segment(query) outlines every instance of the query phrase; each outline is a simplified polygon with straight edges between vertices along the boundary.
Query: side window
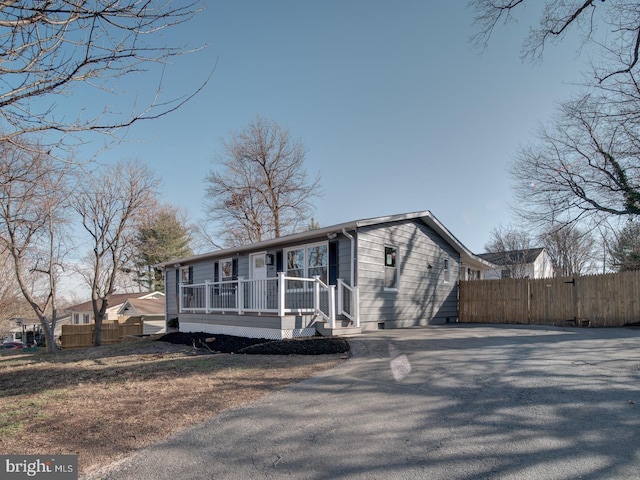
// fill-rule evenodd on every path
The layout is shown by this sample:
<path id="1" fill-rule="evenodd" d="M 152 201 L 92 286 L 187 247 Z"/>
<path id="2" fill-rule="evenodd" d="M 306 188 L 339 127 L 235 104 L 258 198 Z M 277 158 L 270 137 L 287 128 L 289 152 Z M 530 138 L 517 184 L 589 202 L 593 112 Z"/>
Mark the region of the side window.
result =
<path id="1" fill-rule="evenodd" d="M 449 259 L 444 259 L 443 274 L 443 278 L 445 283 L 450 283 L 451 276 L 450 275 L 450 263 Z"/>
<path id="2" fill-rule="evenodd" d="M 385 251 L 384 260 L 384 289 L 393 289 L 397 290 L 399 288 L 398 267 L 399 261 L 398 248 L 394 246 L 385 246 L 384 251 Z"/>

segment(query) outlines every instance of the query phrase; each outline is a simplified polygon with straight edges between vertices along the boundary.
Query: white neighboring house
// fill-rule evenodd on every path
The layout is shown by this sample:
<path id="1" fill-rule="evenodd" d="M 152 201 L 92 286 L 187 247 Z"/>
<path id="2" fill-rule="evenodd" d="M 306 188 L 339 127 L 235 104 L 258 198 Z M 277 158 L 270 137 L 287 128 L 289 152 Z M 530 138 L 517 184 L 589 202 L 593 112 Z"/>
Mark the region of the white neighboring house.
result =
<path id="1" fill-rule="evenodd" d="M 139 318 L 142 322 L 143 326 L 143 335 L 150 335 L 166 333 L 165 310 L 165 305 L 164 294 L 160 297 L 148 298 L 128 298 L 118 311 L 118 315 L 130 318 L 135 317 Z"/>
<path id="2" fill-rule="evenodd" d="M 109 300 L 109 305 L 105 314 L 104 320 L 118 320 L 120 310 L 127 300 L 146 299 L 164 299 L 164 294 L 161 292 L 141 292 L 137 293 L 112 294 Z M 87 324 L 95 322 L 93 311 L 92 302 L 88 301 L 65 309 L 71 316 L 70 324 Z"/>
<path id="3" fill-rule="evenodd" d="M 483 279 L 520 278 L 528 277 L 532 279 L 549 278 L 554 276 L 554 266 L 552 261 L 545 248 L 540 247 L 528 249 L 503 252 L 485 253 L 477 255 L 487 261 L 497 265 L 499 268 L 483 271 Z"/>

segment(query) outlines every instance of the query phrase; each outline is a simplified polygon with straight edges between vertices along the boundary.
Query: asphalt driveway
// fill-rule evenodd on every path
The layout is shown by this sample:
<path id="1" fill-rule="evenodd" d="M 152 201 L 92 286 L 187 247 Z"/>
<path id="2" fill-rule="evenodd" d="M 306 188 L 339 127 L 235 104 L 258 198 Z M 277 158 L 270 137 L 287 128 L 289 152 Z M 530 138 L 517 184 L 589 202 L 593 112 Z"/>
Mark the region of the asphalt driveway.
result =
<path id="1" fill-rule="evenodd" d="M 342 365 L 243 408 L 225 412 L 206 423 L 140 452 L 99 477 L 106 479 L 337 479 L 640 479 L 640 329 L 595 329 L 453 324 L 416 329 L 378 331 L 351 339 L 353 357 Z"/>

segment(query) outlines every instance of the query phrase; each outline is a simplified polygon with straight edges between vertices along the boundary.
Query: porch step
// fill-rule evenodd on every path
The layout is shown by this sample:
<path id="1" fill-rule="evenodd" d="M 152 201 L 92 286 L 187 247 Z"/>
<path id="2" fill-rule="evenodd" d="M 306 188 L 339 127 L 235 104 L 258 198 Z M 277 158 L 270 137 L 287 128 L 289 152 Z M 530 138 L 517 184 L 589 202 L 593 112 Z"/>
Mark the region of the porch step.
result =
<path id="1" fill-rule="evenodd" d="M 323 322 L 315 323 L 316 330 L 320 335 L 325 336 L 342 336 L 340 337 L 356 335 L 362 333 L 362 327 L 347 326 L 343 326 L 337 325 L 333 329 L 328 327 L 327 323 Z"/>

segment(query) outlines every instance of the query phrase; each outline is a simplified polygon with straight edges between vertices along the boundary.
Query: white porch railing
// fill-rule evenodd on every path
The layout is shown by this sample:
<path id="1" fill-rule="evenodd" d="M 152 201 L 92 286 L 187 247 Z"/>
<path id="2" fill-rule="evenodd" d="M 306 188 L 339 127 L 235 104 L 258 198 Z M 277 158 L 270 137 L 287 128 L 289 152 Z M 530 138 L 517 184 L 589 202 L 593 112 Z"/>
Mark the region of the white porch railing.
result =
<path id="1" fill-rule="evenodd" d="M 336 286 L 324 284 L 319 277 L 310 278 L 290 277 L 281 272 L 276 278 L 258 279 L 246 279 L 242 278 L 232 281 L 214 282 L 208 281 L 198 284 L 180 284 L 179 306 L 180 312 L 200 313 L 235 312 L 240 315 L 246 312 L 275 314 L 282 317 L 288 314 L 313 314 L 322 316 L 328 323 L 329 328 L 335 328 L 336 314 L 343 315 L 359 326 L 358 307 L 358 289 L 348 285 L 339 279 L 336 299 Z"/>
<path id="2" fill-rule="evenodd" d="M 339 315 L 343 315 L 351 321 L 355 327 L 360 327 L 359 306 L 359 291 L 357 287 L 352 287 L 345 283 L 342 279 L 337 279 L 337 312 Z"/>

